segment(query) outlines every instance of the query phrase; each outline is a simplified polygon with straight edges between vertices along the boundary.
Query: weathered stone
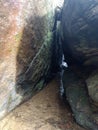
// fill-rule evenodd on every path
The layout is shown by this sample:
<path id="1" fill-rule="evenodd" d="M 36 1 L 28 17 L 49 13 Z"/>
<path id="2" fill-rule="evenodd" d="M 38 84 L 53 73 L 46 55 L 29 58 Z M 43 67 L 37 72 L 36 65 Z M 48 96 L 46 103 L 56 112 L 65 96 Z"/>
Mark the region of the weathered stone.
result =
<path id="1" fill-rule="evenodd" d="M 61 20 L 62 30 L 61 28 L 62 36 L 62 41 L 64 42 L 63 47 L 66 59 L 69 64 L 73 62 L 71 61 L 77 62 L 83 65 L 87 66 L 91 66 L 98 67 L 98 38 L 97 34 L 98 26 L 98 0 L 65 0 L 65 2 L 62 11 L 62 16 L 63 16 Z"/>
<path id="2" fill-rule="evenodd" d="M 87 91 L 86 86 L 83 80 L 84 79 L 82 79 L 74 72 L 73 71 L 71 68 L 67 68 L 64 73 L 63 76 L 62 81 L 63 79 L 63 84 L 66 95 L 67 100 L 70 105 L 73 112 L 74 117 L 77 123 L 81 125 L 83 127 L 88 129 L 89 130 L 98 130 L 98 124 L 96 122 L 98 121 L 95 121 L 95 117 L 93 115 L 90 104 L 89 103 L 89 99 L 87 95 L 88 95 L 86 89 Z"/>
<path id="3" fill-rule="evenodd" d="M 94 72 L 93 71 L 93 75 L 92 73 L 86 81 L 88 89 L 89 95 L 96 105 L 98 106 L 98 71 Z"/>
<path id="4" fill-rule="evenodd" d="M 4 117 L 4 116 L 18 105 L 29 98 L 33 95 L 38 91 L 43 88 L 45 81 L 46 76 L 48 73 L 50 67 L 51 59 L 51 38 L 52 34 L 51 32 L 53 20 L 53 16 L 54 12 L 53 12 L 55 5 L 53 0 L 25 0 L 27 1 L 21 0 L 1 0 L 0 3 L 0 85 L 0 118 Z"/>
<path id="5" fill-rule="evenodd" d="M 95 70 L 98 69 L 98 38 L 97 34 L 98 26 L 98 0 L 86 0 L 88 1 L 82 0 L 65 0 L 64 5 L 62 11 L 61 24 L 60 29 L 60 33 L 61 40 L 60 38 L 63 48 L 64 60 L 68 63 L 68 67 L 67 71 L 64 72 L 63 79 L 63 84 L 65 92 L 66 97 L 70 105 L 77 123 L 86 128 L 90 130 L 98 130 L 98 124 L 95 117 L 94 113 L 94 106 L 91 104 L 90 106 L 91 100 L 92 98 L 96 105 L 98 104 L 98 71 Z M 96 74 L 91 75 L 93 71 L 96 71 Z M 87 90 L 88 87 L 88 92 Z M 91 98 L 88 97 L 90 96 Z"/>
<path id="6" fill-rule="evenodd" d="M 98 75 L 97 77 L 98 73 L 97 71 L 96 75 L 90 76 L 89 75 L 93 70 L 94 69 L 98 68 L 98 47 L 98 43 L 97 32 L 98 28 L 97 24 L 98 20 L 98 2 L 97 0 L 93 1 L 95 0 L 89 1 L 91 0 L 86 1 L 82 0 L 78 1 L 79 0 L 66 0 L 63 7 L 62 11 L 61 28 L 61 36 L 63 49 L 64 51 L 65 59 L 69 65 L 69 66 L 75 64 L 73 65 L 78 64 L 78 66 L 82 66 L 81 69 L 85 69 L 81 71 L 84 73 L 84 74 L 89 76 L 89 78 L 87 81 L 87 83 L 89 94 L 94 101 L 97 102 L 98 102 L 98 80 L 97 82 Z M 88 72 L 84 71 L 87 69 Z M 70 11 L 70 7 L 72 7 L 71 9 Z M 85 67 L 86 69 L 83 68 Z M 89 74 L 86 74 L 87 73 Z"/>

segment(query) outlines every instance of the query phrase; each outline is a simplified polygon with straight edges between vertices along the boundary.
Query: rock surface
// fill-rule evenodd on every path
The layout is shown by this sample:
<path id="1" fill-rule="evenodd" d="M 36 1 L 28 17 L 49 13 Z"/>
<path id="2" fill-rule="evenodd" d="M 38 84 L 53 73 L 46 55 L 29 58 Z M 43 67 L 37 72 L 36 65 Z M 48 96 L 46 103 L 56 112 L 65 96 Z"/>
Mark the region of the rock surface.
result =
<path id="1" fill-rule="evenodd" d="M 65 0 L 65 2 L 62 13 L 63 17 L 62 18 L 62 38 L 64 41 L 63 47 L 64 49 L 66 60 L 69 60 L 66 62 L 70 62 L 70 60 L 75 62 L 75 61 L 86 66 L 93 66 L 98 67 L 98 38 L 97 34 L 98 26 L 98 0 L 86 0 L 88 1 L 82 0 Z"/>
<path id="2" fill-rule="evenodd" d="M 46 1 L 48 0 L 25 0 L 27 1 L 21 0 L 1 0 L 0 3 L 0 85 L 0 118 L 4 117 L 4 116 L 18 105 L 32 96 L 35 92 L 40 90 L 44 86 L 45 78 L 48 73 L 50 67 L 51 59 L 50 61 L 51 53 L 50 54 L 51 46 L 51 32 L 53 16 L 54 4 L 52 0 Z"/>
<path id="3" fill-rule="evenodd" d="M 97 71 L 92 73 L 86 81 L 88 89 L 89 95 L 94 103 L 95 103 L 95 106 L 96 104 L 98 108 L 98 69 Z"/>
<path id="4" fill-rule="evenodd" d="M 65 71 L 63 75 L 63 81 L 64 91 L 69 104 L 70 104 L 75 119 L 77 123 L 81 125 L 83 127 L 89 130 L 98 130 L 98 121 L 96 121 L 94 112 L 98 113 L 98 105 L 97 107 L 96 107 L 92 105 L 92 103 L 91 99 L 96 103 L 94 104 L 98 104 L 98 72 L 95 73 L 97 74 L 91 75 L 92 72 L 96 71 L 97 68 L 98 70 L 98 39 L 97 35 L 98 25 L 98 0 L 86 0 L 88 1 L 82 0 L 65 0 L 64 7 L 63 5 L 62 13 L 60 31 L 61 40 L 63 48 L 64 58 L 66 59 L 64 59 L 68 64 L 68 68 L 65 68 Z M 87 90 L 88 87 L 88 92 Z M 96 109 L 97 109 L 97 110 L 93 110 Z"/>
<path id="5" fill-rule="evenodd" d="M 88 75 L 91 75 L 92 71 L 96 71 L 97 68 L 98 70 L 98 39 L 97 35 L 98 25 L 98 0 L 90 0 L 86 1 L 82 0 L 66 0 L 63 7 L 62 11 L 61 26 L 61 35 L 63 50 L 65 58 L 65 60 L 68 64 L 69 66 L 73 66 L 75 65 L 77 69 L 79 67 L 81 72 L 83 72 L 83 76 L 82 77 L 85 81 L 88 77 L 87 84 L 87 85 L 90 97 L 94 100 L 92 101 L 98 102 L 98 80 L 97 82 L 98 75 L 98 71 L 95 75 L 91 76 Z M 86 74 L 86 78 L 85 76 Z"/>
<path id="6" fill-rule="evenodd" d="M 37 130 L 74 130 L 84 130 L 84 129 L 77 125 L 74 121 L 70 109 L 69 111 L 69 107 L 62 102 L 61 101 L 59 97 L 59 93 L 58 89 L 59 87 L 59 83 L 56 81 L 58 80 L 54 80 L 46 86 L 40 93 L 38 93 L 32 98 L 31 99 L 20 106 L 18 107 L 14 110 L 7 116 L 1 121 L 0 122 L 0 130 Z"/>

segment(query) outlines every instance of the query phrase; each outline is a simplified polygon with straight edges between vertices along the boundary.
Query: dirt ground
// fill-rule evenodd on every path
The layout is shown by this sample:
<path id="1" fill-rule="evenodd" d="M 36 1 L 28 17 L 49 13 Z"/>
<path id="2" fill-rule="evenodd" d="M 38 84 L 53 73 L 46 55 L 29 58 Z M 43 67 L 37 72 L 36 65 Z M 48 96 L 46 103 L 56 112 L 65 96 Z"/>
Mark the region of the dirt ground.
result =
<path id="1" fill-rule="evenodd" d="M 65 104 L 63 103 L 59 97 L 59 83 L 56 81 L 58 80 L 54 80 L 50 82 L 45 89 L 43 89 L 40 93 L 36 94 L 33 98 L 23 104 L 17 108 L 12 112 L 4 119 L 1 121 L 0 122 L 0 130 L 84 130 L 84 129 L 77 125 L 74 120 L 72 116 L 70 108 Z"/>

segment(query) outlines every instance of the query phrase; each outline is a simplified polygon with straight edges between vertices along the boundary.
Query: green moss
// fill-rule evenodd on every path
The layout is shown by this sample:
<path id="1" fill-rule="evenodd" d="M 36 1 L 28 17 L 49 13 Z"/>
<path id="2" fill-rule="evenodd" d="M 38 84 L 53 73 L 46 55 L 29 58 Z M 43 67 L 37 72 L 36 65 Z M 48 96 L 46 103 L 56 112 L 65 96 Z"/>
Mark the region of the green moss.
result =
<path id="1" fill-rule="evenodd" d="M 22 32 L 15 35 L 15 39 L 18 43 L 21 39 L 22 37 L 22 33 Z"/>
<path id="2" fill-rule="evenodd" d="M 37 85 L 36 87 L 38 88 L 38 91 L 42 89 L 44 86 L 44 80 L 41 80 Z"/>

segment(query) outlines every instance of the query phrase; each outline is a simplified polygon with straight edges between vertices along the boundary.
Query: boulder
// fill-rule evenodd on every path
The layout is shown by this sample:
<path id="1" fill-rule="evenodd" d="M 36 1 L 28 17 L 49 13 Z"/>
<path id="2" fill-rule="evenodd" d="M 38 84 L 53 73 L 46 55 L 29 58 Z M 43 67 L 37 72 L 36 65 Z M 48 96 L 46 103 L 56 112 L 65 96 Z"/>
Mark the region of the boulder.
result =
<path id="1" fill-rule="evenodd" d="M 86 81 L 88 89 L 89 96 L 90 96 L 92 100 L 92 104 L 93 102 L 97 107 L 98 105 L 98 69 L 97 71 L 92 73 Z"/>
<path id="2" fill-rule="evenodd" d="M 66 59 L 69 64 L 70 64 L 70 60 L 71 61 L 77 62 L 85 66 L 91 66 L 98 67 L 98 38 L 97 34 L 98 26 L 98 0 L 65 0 L 65 2 L 62 11 L 62 16 L 63 16 L 61 20 L 61 27 L 62 41 L 64 42 L 63 46 Z"/>
<path id="3" fill-rule="evenodd" d="M 64 58 L 68 65 L 68 68 L 65 68 L 62 80 L 64 88 L 65 95 L 68 102 L 71 107 L 75 119 L 78 124 L 85 128 L 89 130 L 98 130 L 98 122 L 93 112 L 98 112 L 98 108 L 97 107 L 97 111 L 94 105 L 98 105 L 98 70 L 97 72 L 98 66 L 98 38 L 97 34 L 98 26 L 98 0 L 65 0 L 62 11 L 61 23 L 60 30 L 60 35 L 63 48 Z"/>
<path id="4" fill-rule="evenodd" d="M 51 58 L 51 45 L 52 33 L 51 31 L 53 22 L 54 8 L 54 1 L 50 0 L 49 1 L 45 0 L 25 0 L 27 1 L 21 0 L 1 0 L 0 3 L 0 85 L 0 119 L 3 117 L 21 103 L 29 98 L 44 87 L 45 81 L 48 74 L 50 70 Z"/>

